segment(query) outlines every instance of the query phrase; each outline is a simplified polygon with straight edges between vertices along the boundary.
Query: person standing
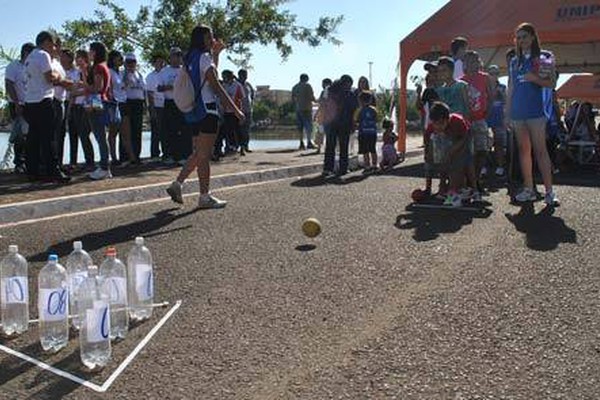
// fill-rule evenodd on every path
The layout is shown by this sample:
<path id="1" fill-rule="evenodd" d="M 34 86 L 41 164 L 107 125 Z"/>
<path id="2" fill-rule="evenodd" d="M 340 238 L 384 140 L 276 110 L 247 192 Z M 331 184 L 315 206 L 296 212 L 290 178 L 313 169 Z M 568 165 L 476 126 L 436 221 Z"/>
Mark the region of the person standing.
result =
<path id="1" fill-rule="evenodd" d="M 492 78 L 493 82 L 492 89 L 492 104 L 490 113 L 487 120 L 488 124 L 492 131 L 493 135 L 494 151 L 496 165 L 495 176 L 502 177 L 505 173 L 505 155 L 507 144 L 507 129 L 505 121 L 504 111 L 506 100 L 506 86 L 499 81 L 500 70 L 497 65 L 490 65 L 488 68 L 488 73 Z"/>
<path id="2" fill-rule="evenodd" d="M 127 100 L 127 96 L 121 71 L 123 60 L 122 54 L 116 50 L 109 52 L 107 65 L 110 72 L 110 82 L 109 101 L 107 105 L 109 134 L 108 139 L 112 165 L 121 165 L 125 166 L 136 161 L 136 157 L 133 153 L 131 141 L 131 133 L 128 120 L 123 124 L 123 116 L 121 112 L 125 107 L 124 106 Z M 119 135 L 120 147 L 123 147 L 127 156 L 127 160 L 123 160 L 117 156 L 116 138 L 118 133 Z"/>
<path id="3" fill-rule="evenodd" d="M 70 177 L 66 176 L 58 167 L 54 153 L 52 143 L 54 135 L 54 111 L 52 102 L 54 95 L 54 84 L 62 84 L 60 74 L 52 69 L 51 55 L 56 51 L 56 37 L 48 31 L 41 31 L 36 38 L 36 48 L 30 53 L 25 62 L 25 80 L 26 80 L 24 101 L 25 105 L 24 116 L 29 125 L 29 132 L 27 136 L 27 153 L 26 160 L 27 172 L 31 180 L 42 180 L 60 183 L 70 182 Z"/>
<path id="4" fill-rule="evenodd" d="M 95 169 L 94 160 L 94 150 L 90 138 L 91 128 L 89 115 L 85 105 L 87 100 L 87 96 L 84 89 L 87 84 L 89 73 L 89 56 L 86 50 L 81 49 L 76 51 L 75 58 L 76 70 L 70 73 L 69 78 L 76 83 L 70 90 L 70 96 L 69 129 L 75 131 L 81 143 L 83 151 L 87 171 L 92 173 Z"/>
<path id="5" fill-rule="evenodd" d="M 308 74 L 300 74 L 300 80 L 292 89 L 292 101 L 294 102 L 296 111 L 297 124 L 300 136 L 300 144 L 299 149 L 301 150 L 314 148 L 314 144 L 312 142 L 312 104 L 316 101 L 312 87 L 308 82 L 309 80 Z M 305 135 L 306 137 L 306 145 L 305 147 L 304 140 Z"/>
<path id="6" fill-rule="evenodd" d="M 204 209 L 223 208 L 228 203 L 209 194 L 210 174 L 210 160 L 218 130 L 217 96 L 221 100 L 222 104 L 226 103 L 232 107 L 239 119 L 244 120 L 244 114 L 233 102 L 219 81 L 217 73 L 217 69 L 220 53 L 225 47 L 223 42 L 214 39 L 211 28 L 200 25 L 195 27 L 191 33 L 190 48 L 185 58 L 185 66 L 194 84 L 195 92 L 200 94 L 206 113 L 200 121 L 191 117 L 185 120 L 193 135 L 194 151 L 181 170 L 177 178 L 166 190 L 174 202 L 183 204 L 182 189 L 182 184 L 195 169 L 198 175 L 200 196 L 198 202 L 198 207 Z"/>
<path id="7" fill-rule="evenodd" d="M 100 156 L 100 161 L 96 170 L 89 174 L 89 178 L 93 180 L 102 180 L 112 177 L 109 160 L 109 151 L 106 128 L 107 127 L 110 87 L 110 73 L 107 64 L 107 50 L 104 44 L 100 42 L 92 42 L 90 46 L 89 54 L 92 61 L 92 74 L 88 79 L 88 83 L 87 92 L 89 96 L 89 103 L 91 110 L 90 118 L 93 132 L 99 148 Z"/>
<path id="8" fill-rule="evenodd" d="M 226 153 L 229 152 L 235 153 L 238 147 L 240 147 L 240 155 L 245 156 L 245 149 L 239 145 L 239 135 L 238 131 L 239 127 L 239 121 L 235 113 L 235 109 L 226 102 L 221 105 L 223 113 L 223 123 L 221 127 L 221 133 L 218 140 L 223 139 L 225 140 Z M 225 90 L 237 108 L 241 109 L 242 107 L 244 92 L 242 85 L 236 80 L 232 71 L 228 70 L 224 70 L 222 73 L 222 84 Z M 219 146 L 220 142 L 216 145 Z"/>
<path id="9" fill-rule="evenodd" d="M 26 173 L 25 161 L 26 147 L 26 138 L 28 127 L 24 117 L 25 79 L 25 61 L 29 55 L 35 48 L 34 43 L 26 43 L 21 46 L 20 58 L 9 63 L 5 70 L 5 89 L 9 106 L 9 111 L 12 123 L 11 133 L 9 139 L 9 144 L 13 144 L 14 148 L 14 171 L 17 173 Z"/>
<path id="10" fill-rule="evenodd" d="M 58 159 L 62 162 L 64 155 L 64 142 L 68 131 L 69 141 L 69 165 L 66 167 L 69 173 L 73 172 L 77 168 L 78 146 L 79 139 L 78 136 L 77 129 L 72 126 L 71 121 L 71 107 L 72 109 L 71 89 L 68 88 L 64 105 L 64 114 L 58 146 L 59 152 Z M 66 79 L 76 85 L 77 85 L 80 80 L 78 71 L 74 65 L 74 55 L 72 51 L 68 49 L 62 49 L 60 53 L 60 61 L 66 75 Z"/>
<path id="11" fill-rule="evenodd" d="M 461 79 L 464 74 L 464 57 L 469 48 L 468 41 L 465 37 L 460 36 L 453 39 L 451 43 L 451 54 L 454 64 L 453 79 L 457 80 Z"/>
<path id="12" fill-rule="evenodd" d="M 324 120 L 325 114 L 325 110 L 327 103 L 328 94 L 328 90 L 332 83 L 332 79 L 326 78 L 322 80 L 322 90 L 318 99 L 318 106 L 316 114 L 314 119 L 318 126 L 317 134 L 315 140 L 315 144 L 317 148 L 317 154 L 320 154 L 324 139 L 325 133 L 326 135 Z"/>
<path id="13" fill-rule="evenodd" d="M 53 157 L 55 157 L 58 168 L 64 172 L 63 167 L 64 140 L 65 136 L 65 123 L 64 119 L 65 115 L 65 104 L 67 97 L 66 84 L 55 83 L 54 88 L 53 106 L 54 110 L 54 123 L 53 127 L 54 131 L 53 142 Z M 51 62 L 53 71 L 58 72 L 60 82 L 67 82 L 66 73 L 61 62 L 61 54 L 62 52 L 60 39 L 57 38 L 55 47 Z"/>
<path id="14" fill-rule="evenodd" d="M 164 94 L 157 91 L 160 72 L 164 68 L 165 64 L 164 58 L 158 54 L 152 56 L 151 62 L 154 69 L 146 77 L 146 89 L 148 109 L 151 127 L 151 157 L 154 161 L 158 161 L 162 150 L 162 161 L 166 164 L 172 165 L 174 161 L 169 149 L 169 142 L 163 129 L 164 115 Z"/>
<path id="15" fill-rule="evenodd" d="M 245 117 L 244 121 L 240 123 L 239 130 L 238 129 L 240 140 L 240 151 L 244 151 L 247 153 L 253 152 L 249 148 L 250 132 L 252 121 L 254 97 L 255 97 L 255 91 L 252 85 L 247 81 L 248 73 L 246 69 L 239 69 L 237 80 L 242 85 L 244 92 L 242 100 L 242 112 L 244 113 Z"/>
<path id="16" fill-rule="evenodd" d="M 133 153 L 135 159 L 134 163 L 139 163 L 142 147 L 142 138 L 143 118 L 145 98 L 145 85 L 144 80 L 141 74 L 137 69 L 137 60 L 135 54 L 129 52 L 125 57 L 125 69 L 123 77 L 127 98 L 127 114 L 129 117 L 131 138 Z"/>
<path id="17" fill-rule="evenodd" d="M 179 47 L 174 47 L 170 49 L 169 65 L 163 68 L 158 76 L 158 83 L 156 91 L 164 96 L 164 108 L 163 129 L 165 137 L 170 146 L 168 152 L 179 165 L 183 165 L 188 156 L 191 154 L 192 148 L 191 138 L 188 131 L 183 128 L 184 124 L 183 115 L 175 103 L 173 98 L 173 86 L 176 78 L 182 68 L 183 58 L 183 52 Z"/>
<path id="18" fill-rule="evenodd" d="M 541 63 L 550 64 L 553 60 L 546 58 L 542 60 L 540 42 L 533 24 L 523 23 L 516 28 L 516 53 L 510 63 L 507 102 L 510 120 L 514 123 L 519 150 L 521 169 L 523 175 L 524 185 L 522 191 L 515 196 L 515 200 L 519 202 L 535 201 L 537 197 L 534 188 L 532 150 L 535 157 L 543 182 L 546 192 L 544 198 L 545 203 L 550 206 L 559 206 L 559 200 L 553 190 L 551 164 L 546 145 L 546 120 L 542 92 L 542 87 L 554 88 L 556 74 L 552 70 L 547 73 L 543 69 Z"/>

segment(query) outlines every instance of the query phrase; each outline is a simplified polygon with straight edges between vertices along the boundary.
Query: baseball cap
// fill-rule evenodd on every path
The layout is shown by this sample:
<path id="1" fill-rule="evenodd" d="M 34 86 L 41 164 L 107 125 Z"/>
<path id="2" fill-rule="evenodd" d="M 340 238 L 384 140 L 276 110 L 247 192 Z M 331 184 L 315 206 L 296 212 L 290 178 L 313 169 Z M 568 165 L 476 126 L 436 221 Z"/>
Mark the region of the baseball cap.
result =
<path id="1" fill-rule="evenodd" d="M 490 65 L 488 68 L 488 73 L 495 75 L 498 75 L 500 72 L 499 67 L 496 65 Z"/>
<path id="2" fill-rule="evenodd" d="M 436 61 L 433 61 L 425 63 L 424 68 L 427 71 L 436 70 L 438 66 L 438 62 Z"/>
<path id="3" fill-rule="evenodd" d="M 125 61 L 137 61 L 136 57 L 134 53 L 127 53 L 125 56 Z"/>

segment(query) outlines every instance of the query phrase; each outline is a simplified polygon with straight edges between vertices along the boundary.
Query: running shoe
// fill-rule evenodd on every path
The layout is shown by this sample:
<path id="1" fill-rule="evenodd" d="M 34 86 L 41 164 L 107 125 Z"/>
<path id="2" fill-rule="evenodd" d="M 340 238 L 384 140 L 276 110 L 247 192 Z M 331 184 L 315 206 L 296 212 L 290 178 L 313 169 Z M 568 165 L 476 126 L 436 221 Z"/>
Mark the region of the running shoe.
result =
<path id="1" fill-rule="evenodd" d="M 515 200 L 518 202 L 529 202 L 537 200 L 537 196 L 534 190 L 526 187 L 522 189 L 520 193 L 519 193 L 515 196 Z"/>
<path id="2" fill-rule="evenodd" d="M 227 202 L 219 199 L 211 195 L 201 195 L 198 202 L 198 207 L 201 209 L 218 209 L 223 208 L 226 206 Z"/>
<path id="3" fill-rule="evenodd" d="M 495 171 L 495 175 L 498 177 L 500 177 L 504 176 L 505 172 L 504 168 L 502 167 L 497 167 Z"/>
<path id="4" fill-rule="evenodd" d="M 544 201 L 545 203 L 550 206 L 555 207 L 560 205 L 560 202 L 558 198 L 554 192 L 552 191 L 549 192 L 545 194 Z"/>
<path id="5" fill-rule="evenodd" d="M 103 169 L 99 167 L 96 170 L 88 175 L 90 179 L 95 180 L 100 180 L 112 178 L 112 175 L 109 169 Z"/>
<path id="6" fill-rule="evenodd" d="M 182 184 L 177 181 L 173 181 L 169 187 L 166 190 L 173 202 L 180 204 L 184 204 L 183 198 L 182 195 Z"/>
<path id="7" fill-rule="evenodd" d="M 457 207 L 461 207 L 462 205 L 462 200 L 460 195 L 455 193 L 452 193 L 447 195 L 445 200 L 444 201 L 443 205 L 446 206 Z"/>

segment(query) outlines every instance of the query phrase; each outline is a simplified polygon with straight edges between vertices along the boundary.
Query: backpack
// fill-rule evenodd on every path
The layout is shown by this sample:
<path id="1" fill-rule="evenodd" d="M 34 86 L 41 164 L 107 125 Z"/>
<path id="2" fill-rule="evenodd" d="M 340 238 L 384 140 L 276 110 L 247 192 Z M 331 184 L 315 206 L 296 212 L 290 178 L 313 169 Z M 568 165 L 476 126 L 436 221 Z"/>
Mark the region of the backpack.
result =
<path id="1" fill-rule="evenodd" d="M 201 52 L 193 50 L 186 57 L 186 61 L 184 67 L 180 69 L 173 85 L 173 99 L 176 105 L 183 114 L 185 122 L 189 124 L 197 123 L 203 120 L 207 116 L 207 111 L 202 96 L 202 89 L 205 82 L 201 79 L 200 64 Z"/>

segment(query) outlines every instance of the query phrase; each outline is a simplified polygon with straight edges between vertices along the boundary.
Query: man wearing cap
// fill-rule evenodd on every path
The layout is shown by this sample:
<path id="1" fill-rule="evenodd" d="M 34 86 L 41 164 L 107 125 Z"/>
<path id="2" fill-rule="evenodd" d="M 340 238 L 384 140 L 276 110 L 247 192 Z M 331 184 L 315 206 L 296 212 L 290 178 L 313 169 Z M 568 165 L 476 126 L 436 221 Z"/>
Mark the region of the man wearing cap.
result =
<path id="1" fill-rule="evenodd" d="M 123 79 L 127 97 L 127 110 L 130 118 L 131 134 L 131 140 L 134 155 L 138 161 L 141 153 L 142 137 L 142 128 L 145 98 L 145 83 L 143 77 L 137 69 L 137 60 L 135 54 L 129 52 L 125 57 L 125 69 Z M 127 156 L 123 148 L 120 148 L 121 158 L 126 160 Z"/>
<path id="2" fill-rule="evenodd" d="M 152 56 L 151 62 L 154 68 L 146 77 L 146 84 L 148 107 L 148 111 L 150 116 L 151 130 L 151 157 L 153 160 L 158 158 L 162 150 L 163 161 L 166 161 L 170 156 L 167 147 L 162 126 L 164 114 L 164 94 L 157 91 L 160 73 L 164 66 L 164 58 L 158 54 Z"/>
<path id="3" fill-rule="evenodd" d="M 165 99 L 163 125 L 163 131 L 169 147 L 167 152 L 182 166 L 192 151 L 192 146 L 191 137 L 188 131 L 183 129 L 184 123 L 183 115 L 174 102 L 173 91 L 173 86 L 176 78 L 182 66 L 183 60 L 183 55 L 182 50 L 178 47 L 174 47 L 170 49 L 169 65 L 163 68 L 159 74 L 158 81 L 157 92 L 163 94 Z"/>
<path id="4" fill-rule="evenodd" d="M 23 115 L 23 109 L 25 93 L 25 66 L 24 62 L 28 56 L 35 47 L 34 43 L 26 43 L 21 47 L 20 58 L 11 62 L 5 69 L 5 90 L 8 99 L 10 116 L 12 121 L 12 128 L 9 143 L 14 145 L 14 164 L 16 173 L 25 173 L 25 146 L 28 127 Z"/>
<path id="5" fill-rule="evenodd" d="M 507 144 L 507 129 L 504 114 L 504 109 L 506 101 L 506 86 L 499 81 L 500 71 L 498 65 L 492 65 L 488 67 L 488 73 L 494 82 L 492 94 L 492 103 L 490 113 L 487 120 L 488 126 L 492 129 L 494 145 L 494 153 L 496 161 L 496 169 L 495 174 L 498 176 L 503 176 L 505 172 L 505 151 Z"/>

